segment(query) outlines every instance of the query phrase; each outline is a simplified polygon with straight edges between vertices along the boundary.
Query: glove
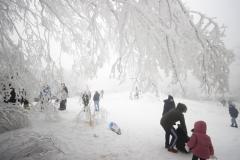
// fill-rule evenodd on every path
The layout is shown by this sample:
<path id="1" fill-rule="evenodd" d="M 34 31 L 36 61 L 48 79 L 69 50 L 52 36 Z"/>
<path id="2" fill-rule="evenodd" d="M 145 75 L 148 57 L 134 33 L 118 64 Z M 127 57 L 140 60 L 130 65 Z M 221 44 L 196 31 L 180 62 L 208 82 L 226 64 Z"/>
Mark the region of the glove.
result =
<path id="1" fill-rule="evenodd" d="M 185 144 L 185 148 L 187 152 L 190 152 L 190 148 L 188 146 L 186 142 Z"/>

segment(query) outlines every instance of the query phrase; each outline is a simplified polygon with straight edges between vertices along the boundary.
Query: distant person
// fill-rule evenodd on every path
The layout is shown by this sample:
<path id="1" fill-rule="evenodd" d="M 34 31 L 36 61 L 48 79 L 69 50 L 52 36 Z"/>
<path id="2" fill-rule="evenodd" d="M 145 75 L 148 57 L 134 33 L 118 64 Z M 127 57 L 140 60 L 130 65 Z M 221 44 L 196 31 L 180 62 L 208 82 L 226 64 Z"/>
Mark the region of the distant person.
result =
<path id="1" fill-rule="evenodd" d="M 43 85 L 41 92 L 40 90 L 40 95 L 39 98 L 40 96 L 40 101 L 41 111 L 43 111 L 45 109 L 51 98 L 51 89 L 49 85 L 45 85 L 44 87 Z"/>
<path id="2" fill-rule="evenodd" d="M 84 107 L 84 111 L 85 113 L 87 106 L 88 108 L 90 98 L 88 93 L 87 92 L 86 90 L 82 95 L 82 100 Z"/>
<path id="3" fill-rule="evenodd" d="M 95 111 L 99 111 L 99 107 L 100 95 L 97 90 L 96 92 L 95 90 L 95 93 L 93 97 L 94 104 L 95 108 Z"/>
<path id="4" fill-rule="evenodd" d="M 66 106 L 68 94 L 68 90 L 66 86 L 65 87 L 65 83 L 62 83 L 61 86 L 62 88 L 60 92 L 61 95 L 60 104 L 59 110 L 66 110 Z"/>
<path id="5" fill-rule="evenodd" d="M 237 122 L 236 121 L 237 116 L 238 118 L 238 113 L 239 113 L 235 106 L 236 105 L 231 102 L 233 101 L 228 101 L 229 109 L 229 113 L 231 117 L 231 127 L 235 127 L 238 128 Z"/>
<path id="6" fill-rule="evenodd" d="M 135 88 L 134 98 L 137 99 L 139 99 L 139 93 L 140 95 L 139 91 L 140 92 L 137 86 Z"/>
<path id="7" fill-rule="evenodd" d="M 164 100 L 164 104 L 162 116 L 168 112 L 173 109 L 175 109 L 175 103 L 173 97 L 170 95 L 168 95 L 168 99 L 166 99 Z"/>
<path id="8" fill-rule="evenodd" d="M 165 131 L 165 148 L 167 148 L 169 152 L 177 153 L 177 150 L 174 148 L 176 144 L 178 138 L 177 135 L 176 131 L 174 127 L 174 126 L 179 120 L 182 127 L 182 128 L 186 135 L 188 135 L 187 132 L 186 124 L 185 123 L 185 119 L 183 113 L 186 113 L 187 109 L 186 105 L 181 103 L 178 103 L 177 108 L 170 111 L 163 115 L 160 121 L 161 126 L 162 126 Z M 170 144 L 169 142 L 170 134 L 172 137 Z"/>
<path id="9" fill-rule="evenodd" d="M 20 92 L 20 96 L 19 101 L 22 106 L 23 104 L 24 109 L 30 109 L 29 106 L 29 101 L 27 99 L 27 94 L 25 89 L 23 88 Z"/>
<path id="10" fill-rule="evenodd" d="M 206 134 L 207 126 L 205 122 L 203 121 L 198 121 L 196 122 L 195 122 L 192 136 L 191 137 L 187 144 L 189 148 L 192 152 L 193 154 L 192 160 L 199 160 L 197 159 L 204 160 L 209 159 L 209 157 L 214 155 L 214 151 L 213 146 L 211 140 L 211 138 Z"/>

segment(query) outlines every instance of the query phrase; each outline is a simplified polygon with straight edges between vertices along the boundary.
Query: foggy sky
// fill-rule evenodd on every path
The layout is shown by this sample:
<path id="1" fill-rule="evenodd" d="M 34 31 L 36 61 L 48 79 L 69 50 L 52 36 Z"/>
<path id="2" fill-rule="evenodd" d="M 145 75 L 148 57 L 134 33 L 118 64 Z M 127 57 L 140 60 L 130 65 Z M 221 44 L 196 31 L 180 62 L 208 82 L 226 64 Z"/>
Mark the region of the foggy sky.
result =
<path id="1" fill-rule="evenodd" d="M 226 32 L 225 31 L 226 37 L 224 39 L 226 45 L 228 49 L 232 49 L 236 50 L 237 48 L 240 49 L 240 16 L 240 0 L 182 0 L 188 8 L 188 9 L 192 10 L 199 11 L 203 13 L 209 17 L 216 18 L 215 20 L 220 26 L 223 24 L 227 27 Z"/>

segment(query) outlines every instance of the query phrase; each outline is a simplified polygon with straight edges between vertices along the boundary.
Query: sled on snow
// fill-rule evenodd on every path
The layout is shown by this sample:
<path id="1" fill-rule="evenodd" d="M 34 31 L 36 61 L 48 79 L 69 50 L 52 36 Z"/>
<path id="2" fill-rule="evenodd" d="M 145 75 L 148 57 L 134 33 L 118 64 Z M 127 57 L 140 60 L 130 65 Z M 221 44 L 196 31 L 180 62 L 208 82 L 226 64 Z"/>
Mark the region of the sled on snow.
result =
<path id="1" fill-rule="evenodd" d="M 118 125 L 114 122 L 110 122 L 109 124 L 109 128 L 114 132 L 119 135 L 121 135 L 121 130 Z"/>

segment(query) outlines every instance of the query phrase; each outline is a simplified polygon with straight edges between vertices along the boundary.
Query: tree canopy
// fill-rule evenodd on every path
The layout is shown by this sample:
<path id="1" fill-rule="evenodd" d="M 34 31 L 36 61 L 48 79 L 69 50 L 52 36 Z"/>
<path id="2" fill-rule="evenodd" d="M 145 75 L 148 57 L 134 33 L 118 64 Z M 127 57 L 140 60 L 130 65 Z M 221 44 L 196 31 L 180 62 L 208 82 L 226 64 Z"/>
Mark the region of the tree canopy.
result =
<path id="1" fill-rule="evenodd" d="M 53 54 L 60 58 L 63 53 L 70 54 L 74 57 L 73 71 L 82 76 L 91 78 L 95 76 L 98 70 L 114 52 L 118 56 L 112 67 L 111 76 L 119 79 L 123 81 L 128 78 L 131 77 L 136 84 L 145 90 L 150 87 L 158 89 L 163 72 L 170 77 L 172 83 L 177 83 L 184 94 L 184 81 L 189 73 L 193 74 L 200 83 L 202 88 L 205 93 L 212 94 L 223 94 L 228 91 L 228 84 L 229 66 L 233 59 L 233 53 L 225 47 L 223 40 L 225 28 L 220 26 L 212 19 L 198 12 L 189 11 L 183 4 L 181 0 L 50 0 L 0 0 L 0 65 L 1 83 L 7 80 L 14 81 L 14 86 L 20 86 L 26 88 L 31 92 L 34 92 L 31 88 L 37 88 L 39 84 L 44 82 L 53 83 L 60 80 L 62 67 L 60 62 L 53 59 Z M 59 52 L 54 52 L 54 48 L 58 48 Z"/>

